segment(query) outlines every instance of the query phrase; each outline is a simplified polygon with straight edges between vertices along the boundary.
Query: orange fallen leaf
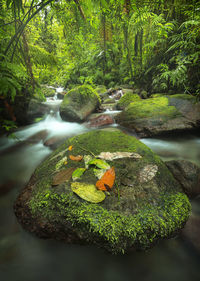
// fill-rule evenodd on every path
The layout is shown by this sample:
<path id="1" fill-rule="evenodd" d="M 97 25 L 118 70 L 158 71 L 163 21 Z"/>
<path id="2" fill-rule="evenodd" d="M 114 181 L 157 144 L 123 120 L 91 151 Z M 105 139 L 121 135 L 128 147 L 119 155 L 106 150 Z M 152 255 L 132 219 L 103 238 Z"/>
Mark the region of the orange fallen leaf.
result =
<path id="1" fill-rule="evenodd" d="M 83 158 L 83 156 L 79 155 L 75 156 L 71 155 L 69 155 L 69 158 L 73 161 L 81 161 Z"/>
<path id="2" fill-rule="evenodd" d="M 72 145 L 68 147 L 69 152 L 70 151 L 74 148 L 73 147 Z"/>
<path id="3" fill-rule="evenodd" d="M 112 188 L 114 184 L 115 178 L 115 171 L 113 166 L 111 169 L 107 170 L 101 178 L 101 179 L 96 182 L 96 185 L 97 189 L 106 191 L 107 190 Z"/>

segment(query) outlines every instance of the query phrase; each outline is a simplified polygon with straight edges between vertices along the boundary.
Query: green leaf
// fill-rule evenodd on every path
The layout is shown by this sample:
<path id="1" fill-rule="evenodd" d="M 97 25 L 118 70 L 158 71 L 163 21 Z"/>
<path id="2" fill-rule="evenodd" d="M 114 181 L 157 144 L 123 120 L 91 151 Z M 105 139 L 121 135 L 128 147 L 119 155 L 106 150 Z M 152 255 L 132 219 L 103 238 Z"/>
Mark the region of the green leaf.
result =
<path id="1" fill-rule="evenodd" d="M 81 198 L 89 202 L 95 203 L 99 203 L 103 201 L 105 199 L 105 195 L 103 191 L 99 190 L 94 186 L 96 185 L 86 183 L 74 182 L 71 185 L 71 187 L 72 191 L 78 195 Z"/>
<path id="2" fill-rule="evenodd" d="M 86 169 L 87 168 L 78 168 L 72 173 L 72 177 L 73 181 L 78 179 L 82 176 Z"/>
<path id="3" fill-rule="evenodd" d="M 93 169 L 94 175 L 99 179 L 103 178 L 102 177 L 106 171 L 106 169 Z"/>
<path id="4" fill-rule="evenodd" d="M 107 169 L 105 170 L 110 169 L 110 165 L 106 162 L 100 159 L 96 159 L 96 158 L 88 162 L 88 165 L 94 165 L 99 168 L 102 169 Z"/>

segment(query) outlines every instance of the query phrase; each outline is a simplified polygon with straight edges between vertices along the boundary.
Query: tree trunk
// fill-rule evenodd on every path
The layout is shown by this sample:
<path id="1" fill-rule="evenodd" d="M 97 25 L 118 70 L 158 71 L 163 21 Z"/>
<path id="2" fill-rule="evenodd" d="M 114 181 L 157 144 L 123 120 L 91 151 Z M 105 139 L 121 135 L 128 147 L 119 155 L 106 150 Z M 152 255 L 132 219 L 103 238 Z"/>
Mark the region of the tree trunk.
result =
<path id="1" fill-rule="evenodd" d="M 143 57 L 142 59 L 143 51 L 143 29 L 141 29 L 140 34 L 140 64 L 142 70 Z"/>
<path id="2" fill-rule="evenodd" d="M 131 76 L 131 80 L 133 80 L 133 72 L 132 65 L 131 54 L 128 42 L 128 28 L 126 22 L 124 25 L 124 42 L 125 48 L 127 51 L 127 60 L 129 67 L 130 74 Z"/>
<path id="3" fill-rule="evenodd" d="M 130 74 L 131 76 L 131 80 L 133 80 L 133 71 L 132 67 L 131 52 L 129 47 L 128 28 L 129 16 L 131 7 L 131 3 L 130 0 L 125 0 L 124 3 L 125 20 L 123 28 L 124 32 L 124 42 L 125 48 L 127 51 L 127 60 L 129 67 Z"/>

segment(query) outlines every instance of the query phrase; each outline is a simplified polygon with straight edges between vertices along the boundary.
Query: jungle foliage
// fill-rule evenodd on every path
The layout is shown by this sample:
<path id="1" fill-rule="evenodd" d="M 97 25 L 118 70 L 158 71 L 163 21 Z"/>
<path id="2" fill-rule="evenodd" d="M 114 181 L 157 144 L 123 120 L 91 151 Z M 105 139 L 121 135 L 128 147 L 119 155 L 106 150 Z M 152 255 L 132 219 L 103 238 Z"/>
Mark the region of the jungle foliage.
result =
<path id="1" fill-rule="evenodd" d="M 89 84 L 94 85 L 104 85 L 108 87 L 125 84 L 143 89 L 150 93 L 187 93 L 200 96 L 200 1 L 190 0 L 156 0 L 152 1 L 130 0 L 14 0 L 0 0 L 0 98 L 14 100 L 16 94 L 22 93 L 24 88 L 29 89 L 30 94 L 38 90 L 39 84 L 61 85 L 71 89 L 75 85 Z"/>

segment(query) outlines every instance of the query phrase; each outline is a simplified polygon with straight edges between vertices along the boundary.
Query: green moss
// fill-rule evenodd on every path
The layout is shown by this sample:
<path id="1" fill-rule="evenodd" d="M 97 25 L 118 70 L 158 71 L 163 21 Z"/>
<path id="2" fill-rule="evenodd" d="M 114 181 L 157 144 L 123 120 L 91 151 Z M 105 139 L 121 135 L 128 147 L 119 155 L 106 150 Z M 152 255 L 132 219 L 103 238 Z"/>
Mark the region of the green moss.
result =
<path id="1" fill-rule="evenodd" d="M 117 109 L 123 109 L 127 107 L 130 103 L 140 100 L 140 97 L 136 94 L 131 93 L 133 92 L 126 92 L 128 93 L 124 94 L 118 102 L 117 105 Z"/>
<path id="2" fill-rule="evenodd" d="M 87 241 L 98 245 L 105 248 L 114 253 L 124 252 L 133 247 L 137 249 L 146 249 L 159 239 L 169 237 L 176 231 L 182 228 L 188 217 L 190 210 L 190 204 L 186 196 L 178 191 L 177 183 L 159 157 L 152 153 L 149 148 L 132 136 L 128 136 L 117 130 L 111 131 L 103 130 L 99 130 L 76 136 L 68 140 L 61 146 L 46 160 L 37 169 L 34 175 L 36 184 L 33 190 L 33 195 L 29 205 L 31 209 L 33 216 L 52 222 L 51 223 L 60 225 L 66 233 L 73 231 L 83 241 Z M 116 173 L 115 190 L 118 193 L 110 192 L 110 196 L 106 195 L 106 199 L 102 202 L 98 204 L 93 204 L 80 199 L 77 195 L 73 193 L 70 187 L 70 181 L 62 184 L 56 187 L 51 187 L 52 180 L 56 165 L 61 159 L 67 155 L 67 149 L 69 145 L 73 145 L 73 155 L 97 155 L 103 151 L 123 151 L 139 153 L 143 157 L 139 160 L 123 159 L 116 161 L 108 161 L 110 165 L 115 167 Z M 123 206 L 123 198 L 119 192 L 123 192 L 129 195 L 129 189 L 131 197 L 133 187 L 128 188 L 120 182 L 122 177 L 128 177 L 134 185 L 134 189 L 137 190 L 138 186 L 137 174 L 140 169 L 149 163 L 158 165 L 159 170 L 153 181 L 146 183 L 142 183 L 142 187 L 150 188 L 157 183 L 160 187 L 160 191 L 156 195 L 155 200 L 149 199 L 142 199 L 136 202 L 136 209 L 132 204 L 132 199 L 124 201 L 127 206 Z M 94 184 L 97 180 L 94 175 L 92 169 L 85 172 L 80 181 L 86 182 Z M 79 163 L 68 160 L 68 167 L 84 167 L 83 161 Z"/>
<path id="3" fill-rule="evenodd" d="M 148 248 L 159 239 L 171 236 L 174 232 L 182 228 L 189 215 L 190 209 L 190 204 L 186 195 L 181 193 L 169 194 L 162 194 L 160 197 L 160 206 L 144 205 L 136 215 L 128 216 L 124 216 L 115 211 L 109 211 L 101 207 L 101 204 L 93 204 L 85 202 L 79 202 L 74 198 L 74 194 L 72 192 L 67 194 L 65 193 L 58 194 L 49 189 L 38 193 L 34 196 L 30 202 L 30 205 L 33 215 L 37 216 L 39 215 L 46 219 L 59 223 L 63 223 L 63 220 L 72 225 L 75 231 L 82 231 L 81 235 L 86 235 L 84 238 L 93 243 L 93 238 L 97 235 L 102 239 L 101 241 L 107 249 L 115 253 L 123 252 L 132 247 L 142 249 L 146 249 Z"/>
<path id="4" fill-rule="evenodd" d="M 63 105 L 67 105 L 72 101 L 79 102 L 77 103 L 82 103 L 84 104 L 88 102 L 88 98 L 97 98 L 99 105 L 101 102 L 101 100 L 99 94 L 89 85 L 81 85 L 83 86 L 79 86 L 71 90 L 64 96 Z"/>
<path id="5" fill-rule="evenodd" d="M 102 94 L 106 92 L 107 92 L 107 90 L 105 86 L 103 85 L 98 85 L 95 89 L 95 90 L 98 94 Z"/>
<path id="6" fill-rule="evenodd" d="M 151 98 L 155 98 L 162 97 L 167 94 L 156 93 L 158 94 L 155 94 L 151 95 L 150 99 Z"/>
<path id="7" fill-rule="evenodd" d="M 168 98 L 164 97 L 157 97 L 159 98 L 154 98 L 135 102 L 130 104 L 126 109 L 125 112 L 126 115 L 131 115 L 131 118 L 135 119 L 144 118 L 154 117 L 161 116 L 165 117 L 169 119 L 174 117 L 180 115 L 179 111 L 173 106 L 169 106 L 168 103 Z"/>
<path id="8" fill-rule="evenodd" d="M 105 99 L 104 99 L 103 103 L 106 104 L 112 104 L 116 102 L 114 98 L 107 98 Z"/>
<path id="9" fill-rule="evenodd" d="M 45 97 L 53 97 L 55 94 L 55 89 L 49 88 L 45 86 L 44 85 L 41 89 L 42 92 Z"/>
<path id="10" fill-rule="evenodd" d="M 193 101 L 191 100 L 195 101 L 195 97 L 191 95 L 185 94 L 174 94 L 176 95 L 171 95 L 168 97 L 173 98 L 178 98 L 186 100 Z"/>
<path id="11" fill-rule="evenodd" d="M 34 92 L 33 97 L 39 101 L 42 102 L 46 101 L 46 98 L 41 88 L 37 87 Z"/>

